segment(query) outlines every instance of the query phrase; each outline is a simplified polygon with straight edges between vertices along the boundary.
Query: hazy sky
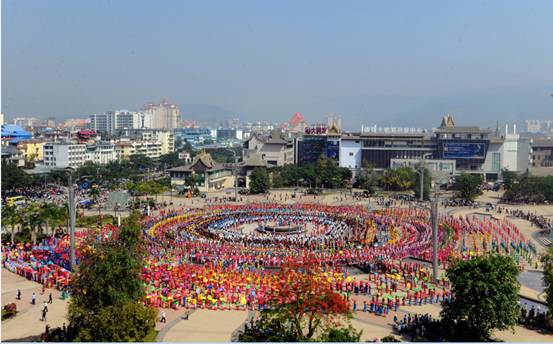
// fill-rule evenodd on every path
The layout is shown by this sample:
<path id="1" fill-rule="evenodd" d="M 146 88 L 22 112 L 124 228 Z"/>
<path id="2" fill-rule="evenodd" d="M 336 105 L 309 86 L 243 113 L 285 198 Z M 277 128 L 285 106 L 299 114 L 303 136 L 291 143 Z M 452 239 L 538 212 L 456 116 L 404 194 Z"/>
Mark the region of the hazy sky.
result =
<path id="1" fill-rule="evenodd" d="M 164 97 L 180 105 L 183 117 L 204 115 L 187 111 L 186 104 L 208 104 L 234 112 L 244 119 L 286 120 L 297 110 L 314 121 L 331 112 L 339 113 L 351 127 L 361 123 L 434 124 L 447 110 L 466 120 L 478 120 L 489 124 L 501 119 L 553 118 L 553 1 L 325 1 L 261 1 L 153 1 L 39 1 L 3 0 L 2 6 L 2 111 L 8 116 L 23 115 L 67 117 L 121 108 L 136 109 L 147 101 Z"/>

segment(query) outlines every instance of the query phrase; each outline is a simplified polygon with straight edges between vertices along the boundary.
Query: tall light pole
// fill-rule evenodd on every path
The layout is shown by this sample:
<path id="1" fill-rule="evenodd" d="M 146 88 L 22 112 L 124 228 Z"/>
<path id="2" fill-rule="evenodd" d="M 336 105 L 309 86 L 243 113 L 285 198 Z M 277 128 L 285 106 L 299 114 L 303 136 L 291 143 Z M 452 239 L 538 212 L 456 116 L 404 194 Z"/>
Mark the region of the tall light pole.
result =
<path id="1" fill-rule="evenodd" d="M 66 171 L 68 172 L 68 199 L 70 227 L 69 229 L 70 235 L 70 265 L 71 271 L 74 271 L 76 267 L 75 239 L 75 231 L 76 215 L 75 192 L 72 175 L 72 169 L 68 168 Z"/>
<path id="2" fill-rule="evenodd" d="M 436 284 L 438 280 L 438 221 L 439 223 L 438 216 L 438 196 L 436 192 L 435 192 L 431 207 L 432 229 L 432 233 L 433 255 L 433 280 Z"/>
<path id="3" fill-rule="evenodd" d="M 226 149 L 226 151 L 230 151 L 233 154 L 234 158 L 234 164 L 233 168 L 234 180 L 235 202 L 239 201 L 238 200 L 237 193 L 237 169 L 238 159 L 235 151 L 230 149 Z"/>
<path id="4" fill-rule="evenodd" d="M 420 193 L 419 197 L 421 202 L 425 201 L 424 200 L 424 178 L 425 164 L 424 162 L 426 157 L 432 155 L 432 153 L 423 153 L 422 157 L 421 157 L 419 174 L 420 176 Z"/>

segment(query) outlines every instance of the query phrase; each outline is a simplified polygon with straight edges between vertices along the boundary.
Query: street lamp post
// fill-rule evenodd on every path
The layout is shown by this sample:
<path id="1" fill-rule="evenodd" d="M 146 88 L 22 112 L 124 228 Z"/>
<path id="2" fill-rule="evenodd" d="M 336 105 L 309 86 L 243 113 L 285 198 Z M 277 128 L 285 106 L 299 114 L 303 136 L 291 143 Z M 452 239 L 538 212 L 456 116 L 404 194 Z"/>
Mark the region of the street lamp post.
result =
<path id="1" fill-rule="evenodd" d="M 226 151 L 230 151 L 233 154 L 234 158 L 234 163 L 233 170 L 234 180 L 235 202 L 239 201 L 238 200 L 237 193 L 237 169 L 238 159 L 235 151 L 230 149 L 226 149 Z"/>
<path id="2" fill-rule="evenodd" d="M 75 195 L 75 191 L 73 183 L 72 173 L 72 169 L 67 169 L 68 173 L 68 196 L 69 214 L 70 226 L 69 230 L 70 234 L 70 265 L 71 271 L 74 271 L 76 267 L 75 241 L 75 232 L 76 214 Z"/>
<path id="3" fill-rule="evenodd" d="M 438 280 L 438 197 L 436 192 L 434 198 L 432 202 L 431 208 L 432 228 L 432 233 L 433 255 L 433 280 L 436 284 Z"/>
<path id="4" fill-rule="evenodd" d="M 424 200 L 424 178 L 425 164 L 424 162 L 426 157 L 432 155 L 432 153 L 423 153 L 421 160 L 419 173 L 420 177 L 420 201 L 423 202 Z"/>

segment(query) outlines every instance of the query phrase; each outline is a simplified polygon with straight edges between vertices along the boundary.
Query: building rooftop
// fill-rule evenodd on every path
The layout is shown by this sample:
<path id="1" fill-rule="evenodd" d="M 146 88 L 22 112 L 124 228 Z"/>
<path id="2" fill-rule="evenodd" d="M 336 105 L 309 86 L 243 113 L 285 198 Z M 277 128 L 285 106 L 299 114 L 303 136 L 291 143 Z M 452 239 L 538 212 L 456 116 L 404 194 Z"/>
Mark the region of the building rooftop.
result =
<path id="1" fill-rule="evenodd" d="M 479 134 L 488 133 L 488 134 L 492 132 L 492 130 L 488 128 L 484 129 L 479 128 L 481 127 L 473 126 L 458 126 L 454 127 L 442 127 L 436 128 L 435 132 L 438 133 L 471 133 Z"/>
<path id="2" fill-rule="evenodd" d="M 532 143 L 532 147 L 537 148 L 553 148 L 553 139 L 535 139 Z"/>
<path id="3" fill-rule="evenodd" d="M 223 165 L 223 164 L 215 162 L 212 158 L 210 154 L 203 151 L 196 156 L 190 164 L 169 169 L 169 172 L 189 172 L 204 169 L 210 171 L 224 170 L 228 168 Z"/>

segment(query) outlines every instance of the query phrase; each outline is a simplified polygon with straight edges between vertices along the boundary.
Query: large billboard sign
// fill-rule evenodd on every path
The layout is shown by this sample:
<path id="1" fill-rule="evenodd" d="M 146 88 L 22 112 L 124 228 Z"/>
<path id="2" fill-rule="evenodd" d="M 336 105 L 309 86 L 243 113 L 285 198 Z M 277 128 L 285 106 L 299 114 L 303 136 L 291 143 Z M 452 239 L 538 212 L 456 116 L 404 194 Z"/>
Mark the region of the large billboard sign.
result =
<path id="1" fill-rule="evenodd" d="M 327 158 L 337 160 L 335 161 L 339 161 L 339 154 L 340 146 L 339 141 L 327 141 Z"/>
<path id="2" fill-rule="evenodd" d="M 443 159 L 484 159 L 486 154 L 486 143 L 451 143 L 443 142 Z"/>

